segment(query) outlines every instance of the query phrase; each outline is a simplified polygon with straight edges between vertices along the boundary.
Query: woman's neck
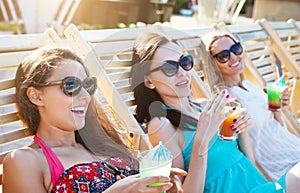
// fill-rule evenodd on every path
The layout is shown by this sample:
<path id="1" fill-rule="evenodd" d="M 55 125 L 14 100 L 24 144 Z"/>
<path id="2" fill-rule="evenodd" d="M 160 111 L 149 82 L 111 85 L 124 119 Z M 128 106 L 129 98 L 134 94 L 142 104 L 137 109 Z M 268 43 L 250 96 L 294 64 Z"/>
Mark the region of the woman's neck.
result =
<path id="1" fill-rule="evenodd" d="M 73 131 L 65 131 L 59 128 L 49 127 L 48 125 L 48 127 L 40 125 L 37 131 L 36 136 L 40 138 L 42 140 L 49 146 L 51 147 L 70 146 L 76 146 L 77 144 L 75 138 L 75 132 Z"/>
<path id="2" fill-rule="evenodd" d="M 165 104 L 173 109 L 179 110 L 180 111 L 186 114 L 191 114 L 195 112 L 197 110 L 191 104 L 190 106 L 190 101 L 188 97 L 179 98 L 171 97 L 162 97 Z"/>
<path id="3" fill-rule="evenodd" d="M 241 88 L 242 84 L 242 80 L 240 75 L 235 75 L 237 76 L 229 76 L 225 77 L 224 75 L 224 81 L 226 86 L 230 87 L 235 86 L 240 86 Z"/>

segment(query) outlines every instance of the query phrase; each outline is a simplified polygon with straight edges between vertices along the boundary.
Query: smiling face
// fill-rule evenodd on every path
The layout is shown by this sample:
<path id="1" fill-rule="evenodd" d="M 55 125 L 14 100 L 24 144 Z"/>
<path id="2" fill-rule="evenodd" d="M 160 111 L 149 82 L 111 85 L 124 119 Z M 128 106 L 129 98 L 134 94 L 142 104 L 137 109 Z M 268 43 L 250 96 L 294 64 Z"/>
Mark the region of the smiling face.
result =
<path id="1" fill-rule="evenodd" d="M 190 95 L 190 93 L 191 71 L 186 71 L 181 67 L 179 67 L 178 72 L 173 76 L 167 76 L 160 70 L 155 71 L 146 76 L 145 83 L 146 86 L 151 89 L 155 89 L 159 93 L 162 98 L 171 97 L 186 97 Z M 174 43 L 168 43 L 159 47 L 156 51 L 154 55 L 149 69 L 150 71 L 161 66 L 165 60 L 179 61 L 183 54 L 179 46 Z"/>
<path id="2" fill-rule="evenodd" d="M 59 129 L 66 131 L 72 131 L 80 129 L 85 126 L 85 117 L 87 110 L 91 97 L 83 87 L 77 95 L 72 97 L 67 95 L 63 93 L 61 85 L 53 85 L 55 86 L 42 87 L 42 89 L 38 90 L 42 103 L 38 105 L 39 112 L 41 117 L 40 127 L 51 127 Z M 82 81 L 87 77 L 87 75 L 82 65 L 78 62 L 74 60 L 68 59 L 64 59 L 53 72 L 51 76 L 45 81 L 48 82 L 60 80 L 68 76 L 74 76 L 78 78 Z"/>
<path id="3" fill-rule="evenodd" d="M 240 75 L 243 71 L 242 54 L 238 55 L 237 55 L 232 52 L 230 52 L 230 59 L 226 62 L 222 63 L 215 58 L 217 57 L 213 57 L 220 70 L 225 81 L 226 82 L 234 81 L 238 79 L 240 79 Z M 234 44 L 237 44 L 231 38 L 227 36 L 222 36 L 224 37 L 221 37 L 215 41 L 213 43 L 210 47 L 210 51 L 213 56 L 214 56 L 224 50 L 230 50 Z"/>

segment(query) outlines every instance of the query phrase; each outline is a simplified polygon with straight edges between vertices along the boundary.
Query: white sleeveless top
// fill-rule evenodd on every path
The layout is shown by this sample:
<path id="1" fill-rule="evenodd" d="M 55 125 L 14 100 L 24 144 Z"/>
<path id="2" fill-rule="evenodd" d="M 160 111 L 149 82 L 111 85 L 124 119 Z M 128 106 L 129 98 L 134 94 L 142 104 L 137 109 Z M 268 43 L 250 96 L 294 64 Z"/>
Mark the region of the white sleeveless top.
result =
<path id="1" fill-rule="evenodd" d="M 289 132 L 285 126 L 283 126 L 274 119 L 272 111 L 268 111 L 267 96 L 264 92 L 245 79 L 242 83 L 247 90 L 245 90 L 237 86 L 232 87 L 231 90 L 234 95 L 239 98 L 243 107 L 247 108 L 248 112 L 252 117 L 253 127 L 249 129 L 249 133 L 253 147 L 255 156 L 257 161 L 266 173 L 272 180 L 276 180 L 285 173 L 297 163 L 300 161 L 300 138 Z"/>

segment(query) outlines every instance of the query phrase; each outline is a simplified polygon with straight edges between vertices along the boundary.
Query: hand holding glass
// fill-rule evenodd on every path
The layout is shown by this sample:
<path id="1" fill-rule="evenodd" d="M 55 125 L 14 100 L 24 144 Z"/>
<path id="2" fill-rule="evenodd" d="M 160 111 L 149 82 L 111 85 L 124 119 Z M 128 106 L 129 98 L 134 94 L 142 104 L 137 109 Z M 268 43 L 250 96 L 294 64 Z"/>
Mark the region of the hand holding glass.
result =
<path id="1" fill-rule="evenodd" d="M 172 164 L 172 160 L 173 158 L 171 152 L 160 143 L 157 146 L 150 150 L 145 151 L 140 154 L 140 177 L 159 176 L 165 176 L 169 177 Z M 159 186 L 164 184 L 166 183 L 163 182 L 159 183 L 151 184 L 148 186 Z"/>
<path id="2" fill-rule="evenodd" d="M 232 114 L 231 114 L 226 118 L 221 126 L 219 133 L 219 138 L 223 140 L 232 140 L 236 139 L 236 135 L 234 125 L 235 121 L 234 121 L 238 116 L 244 109 L 245 108 L 241 108 L 241 106 L 239 102 L 236 102 L 232 101 L 225 106 L 225 112 L 227 112 L 231 110 L 231 109 L 235 107 L 235 109 Z"/>
<path id="3" fill-rule="evenodd" d="M 234 119 L 238 116 L 241 111 L 241 105 L 233 95 L 228 92 L 225 85 L 223 84 L 217 84 L 216 86 L 215 84 L 211 91 L 215 94 L 217 93 L 226 92 L 225 95 L 227 99 L 227 102 L 224 111 L 222 112 L 222 116 L 223 115 L 232 109 L 235 108 L 235 109 L 224 121 L 220 128 L 219 132 L 218 137 L 223 140 L 232 140 L 236 139 L 236 134 L 233 126 L 234 122 Z"/>

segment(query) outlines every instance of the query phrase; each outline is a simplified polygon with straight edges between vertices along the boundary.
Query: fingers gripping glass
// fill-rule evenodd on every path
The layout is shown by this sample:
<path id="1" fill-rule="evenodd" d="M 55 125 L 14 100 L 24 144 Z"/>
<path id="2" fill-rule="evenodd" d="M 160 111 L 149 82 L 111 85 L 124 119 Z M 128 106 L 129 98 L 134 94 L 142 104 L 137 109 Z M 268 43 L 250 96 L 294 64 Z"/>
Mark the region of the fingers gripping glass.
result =
<path id="1" fill-rule="evenodd" d="M 185 71 L 188 71 L 192 69 L 193 67 L 193 57 L 190 55 L 185 55 L 187 56 L 182 55 L 179 60 L 177 63 L 177 61 L 169 60 L 164 61 L 164 63 L 160 66 L 149 71 L 147 75 L 148 75 L 153 72 L 161 70 L 166 76 L 171 77 L 177 74 L 180 65 Z"/>
<path id="2" fill-rule="evenodd" d="M 218 53 L 213 56 L 214 57 L 219 61 L 217 62 L 224 63 L 225 63 L 230 60 L 230 52 L 231 52 L 238 56 L 239 54 L 240 56 L 243 52 L 243 50 L 241 45 L 238 41 L 238 43 L 233 44 L 230 48 L 229 50 L 222 50 L 222 51 Z"/>
<path id="3" fill-rule="evenodd" d="M 93 95 L 94 94 L 97 87 L 97 81 L 95 77 L 88 77 L 82 81 L 79 78 L 71 76 L 69 77 L 65 77 L 64 79 L 55 81 L 48 82 L 40 85 L 38 86 L 48 86 L 61 85 L 63 91 L 65 95 L 70 96 L 75 96 L 81 91 L 82 87 L 91 95 Z"/>

